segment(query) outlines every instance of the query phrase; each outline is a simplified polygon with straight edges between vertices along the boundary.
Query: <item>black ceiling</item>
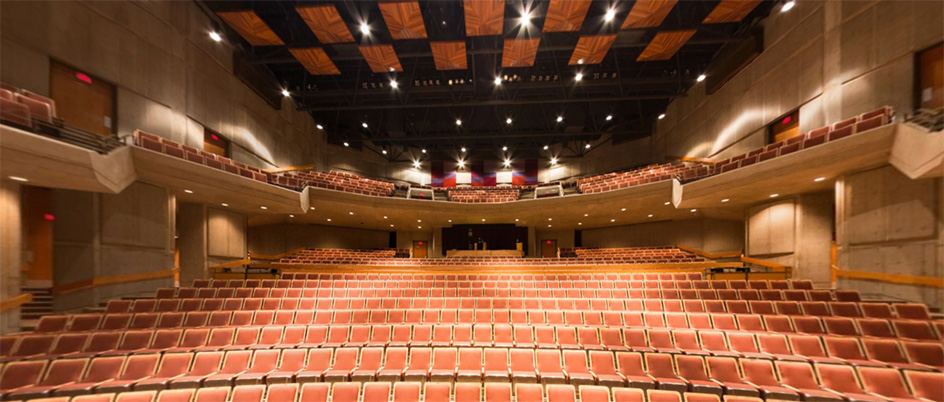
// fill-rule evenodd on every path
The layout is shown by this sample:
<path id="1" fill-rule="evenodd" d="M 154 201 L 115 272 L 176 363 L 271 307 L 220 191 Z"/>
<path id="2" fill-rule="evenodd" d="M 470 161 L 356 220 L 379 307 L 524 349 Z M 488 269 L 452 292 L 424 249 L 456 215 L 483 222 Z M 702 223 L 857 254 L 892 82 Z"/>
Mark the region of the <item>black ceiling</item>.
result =
<path id="1" fill-rule="evenodd" d="M 449 153 L 461 147 L 494 149 L 503 146 L 537 149 L 546 144 L 567 143 L 576 154 L 584 151 L 582 144 L 612 134 L 615 143 L 649 135 L 656 116 L 663 112 L 671 99 L 683 95 L 726 44 L 746 40 L 757 22 L 770 12 L 775 2 L 766 0 L 740 22 L 708 25 L 700 23 L 720 1 L 679 1 L 659 28 L 618 30 L 635 2 L 594 1 L 579 32 L 540 32 L 549 0 L 524 1 L 506 0 L 503 36 L 466 37 L 462 1 L 419 1 L 428 39 L 392 40 L 375 1 L 296 2 L 292 1 L 198 1 L 209 12 L 254 10 L 287 45 L 252 47 L 223 22 L 218 22 L 228 40 L 240 46 L 247 63 L 269 70 L 279 83 L 290 90 L 300 110 L 308 111 L 325 130 L 331 143 L 346 142 L 378 151 L 385 147 L 391 160 L 407 146 Z M 354 36 L 355 43 L 322 45 L 295 10 L 296 5 L 333 3 Z M 637 62 L 637 57 L 659 30 L 698 29 L 694 36 L 669 60 Z M 580 35 L 617 32 L 618 36 L 601 64 L 569 66 L 568 62 Z M 501 69 L 503 39 L 525 36 L 542 37 L 534 67 Z M 437 71 L 428 41 L 466 40 L 468 70 Z M 374 74 L 356 47 L 362 44 L 393 44 L 404 72 Z M 286 49 L 321 45 L 342 74 L 330 76 L 310 75 Z M 518 22 L 524 7 L 532 11 L 534 27 L 523 33 Z M 358 26 L 365 16 L 371 27 L 371 35 L 362 34 Z M 617 9 L 616 19 L 606 24 L 602 16 L 611 8 Z M 493 82 L 497 75 L 510 78 L 498 87 Z M 394 91 L 388 83 L 395 78 L 400 86 Z M 574 74 L 583 72 L 583 81 L 574 82 Z"/>

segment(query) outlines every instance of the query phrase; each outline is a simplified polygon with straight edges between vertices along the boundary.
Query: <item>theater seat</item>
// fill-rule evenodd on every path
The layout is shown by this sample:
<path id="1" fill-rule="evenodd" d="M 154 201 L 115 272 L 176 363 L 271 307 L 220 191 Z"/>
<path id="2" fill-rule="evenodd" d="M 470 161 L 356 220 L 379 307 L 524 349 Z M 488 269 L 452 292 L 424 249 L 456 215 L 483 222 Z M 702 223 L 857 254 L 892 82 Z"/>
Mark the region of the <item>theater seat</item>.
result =
<path id="1" fill-rule="evenodd" d="M 904 371 L 905 377 L 913 392 L 915 397 L 922 398 L 933 401 L 944 401 L 944 373 L 935 372 Z"/>

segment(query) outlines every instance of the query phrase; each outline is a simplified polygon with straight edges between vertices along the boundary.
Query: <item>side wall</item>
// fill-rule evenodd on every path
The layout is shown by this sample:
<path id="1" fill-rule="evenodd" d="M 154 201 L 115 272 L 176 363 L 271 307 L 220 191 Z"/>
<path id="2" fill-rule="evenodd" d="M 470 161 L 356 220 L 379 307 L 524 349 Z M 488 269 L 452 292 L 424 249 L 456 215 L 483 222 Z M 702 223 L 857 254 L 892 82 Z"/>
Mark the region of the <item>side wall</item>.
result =
<path id="1" fill-rule="evenodd" d="M 389 232 L 383 231 L 347 228 L 329 226 L 281 223 L 275 224 L 248 227 L 248 251 L 252 253 L 273 255 L 299 248 L 335 248 L 364 249 L 387 248 L 389 244 Z"/>
<path id="2" fill-rule="evenodd" d="M 156 2 L 91 1 L 87 2 L 3 2 L 0 6 L 0 46 L 4 49 L 0 65 L 0 80 L 48 96 L 50 60 L 58 60 L 114 84 L 117 89 L 117 132 L 119 136 L 128 136 L 136 129 L 141 129 L 202 150 L 204 125 L 232 140 L 232 155 L 235 160 L 262 167 L 314 164 L 323 169 L 325 157 L 325 138 L 307 113 L 295 111 L 295 104 L 288 98 L 283 98 L 281 110 L 273 109 L 232 74 L 234 46 L 225 40 L 219 44 L 208 37 L 212 22 L 193 1 Z"/>
<path id="3" fill-rule="evenodd" d="M 18 296 L 21 291 L 21 247 L 22 237 L 21 214 L 21 191 L 22 187 L 19 183 L 7 180 L 0 180 L 0 301 L 8 300 Z M 20 308 L 12 308 L 5 311 L 0 311 L 0 333 L 18 332 L 20 328 Z"/>
<path id="4" fill-rule="evenodd" d="M 793 267 L 793 277 L 797 279 L 808 279 L 813 281 L 819 286 L 830 287 L 830 249 L 833 238 L 833 204 L 832 193 L 820 193 L 804 194 L 754 206 L 747 210 L 745 245 L 748 256 L 788 265 Z"/>
<path id="5" fill-rule="evenodd" d="M 692 219 L 694 220 L 665 221 L 587 230 L 582 231 L 582 246 L 606 248 L 618 247 L 662 246 L 679 244 L 709 252 L 716 252 L 737 251 L 743 249 L 744 229 L 742 221 L 733 221 L 713 219 Z"/>

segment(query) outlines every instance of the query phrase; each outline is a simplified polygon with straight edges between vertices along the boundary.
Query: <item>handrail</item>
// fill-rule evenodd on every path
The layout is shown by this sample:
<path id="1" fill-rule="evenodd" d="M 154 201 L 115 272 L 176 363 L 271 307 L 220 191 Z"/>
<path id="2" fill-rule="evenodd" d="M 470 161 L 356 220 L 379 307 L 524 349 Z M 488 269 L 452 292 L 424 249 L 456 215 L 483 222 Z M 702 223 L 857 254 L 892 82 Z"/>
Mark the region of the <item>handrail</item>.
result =
<path id="1" fill-rule="evenodd" d="M 741 256 L 741 261 L 747 263 L 766 267 L 771 268 L 790 268 L 790 265 L 781 264 L 765 260 L 745 256 Z"/>
<path id="2" fill-rule="evenodd" d="M 14 297 L 4 300 L 0 301 L 0 312 L 9 310 L 17 308 L 33 300 L 33 295 L 29 293 L 23 293 Z"/>
<path id="3" fill-rule="evenodd" d="M 944 278 L 940 277 L 917 276 L 864 271 L 851 270 L 841 269 L 833 265 L 831 269 L 833 276 L 837 278 L 843 278 L 875 281 L 889 283 L 929 287 L 940 288 L 944 288 Z"/>
<path id="4" fill-rule="evenodd" d="M 249 264 L 251 262 L 251 258 L 247 257 L 247 258 L 239 260 L 233 261 L 228 262 L 208 267 L 211 270 L 217 270 L 225 268 L 231 268 Z"/>
<path id="5" fill-rule="evenodd" d="M 710 268 L 733 268 L 740 267 L 741 263 L 698 262 L 700 263 L 680 263 L 597 265 L 575 266 L 488 266 L 488 273 L 574 273 L 605 272 L 609 273 L 628 272 L 670 273 L 675 272 L 701 272 Z M 482 273 L 482 266 L 459 266 L 425 267 L 413 268 L 400 266 L 364 265 L 288 264 L 272 263 L 274 264 L 251 264 L 250 268 L 276 269 L 287 272 L 316 272 L 321 271 L 334 273 L 343 272 L 360 273 L 393 272 L 400 273 Z"/>
<path id="6" fill-rule="evenodd" d="M 157 279 L 175 276 L 180 271 L 179 266 L 171 269 L 141 273 L 103 277 L 99 277 L 90 279 L 73 282 L 55 286 L 49 291 L 54 295 L 66 294 L 99 286 L 133 282 L 137 282 L 145 280 Z"/>
<path id="7" fill-rule="evenodd" d="M 279 260 L 284 257 L 290 255 L 306 250 L 306 248 L 304 247 L 299 248 L 284 252 L 279 254 L 271 255 L 261 254 L 249 252 L 249 259 L 274 260 Z"/>
<path id="8" fill-rule="evenodd" d="M 289 166 L 280 168 L 268 169 L 261 169 L 263 172 L 275 174 L 293 171 L 310 170 L 315 169 L 317 165 L 312 164 L 308 165 Z"/>
<path id="9" fill-rule="evenodd" d="M 676 156 L 668 155 L 664 157 L 668 160 L 671 160 L 685 162 L 708 163 L 716 163 L 720 161 L 719 159 L 709 158 L 705 158 L 682 156 Z"/>
<path id="10" fill-rule="evenodd" d="M 679 244 L 675 246 L 681 250 L 689 252 L 702 257 L 711 259 L 732 258 L 737 258 L 742 257 L 743 253 L 742 251 L 721 252 L 715 253 L 708 253 L 701 250 L 696 249 Z"/>

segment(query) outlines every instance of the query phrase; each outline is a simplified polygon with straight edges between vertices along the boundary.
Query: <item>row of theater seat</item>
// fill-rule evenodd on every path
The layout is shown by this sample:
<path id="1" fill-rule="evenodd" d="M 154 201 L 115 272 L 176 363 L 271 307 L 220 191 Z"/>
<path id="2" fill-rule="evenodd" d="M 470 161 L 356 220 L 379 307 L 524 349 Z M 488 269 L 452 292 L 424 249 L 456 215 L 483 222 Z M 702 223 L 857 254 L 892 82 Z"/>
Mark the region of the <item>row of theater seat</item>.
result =
<path id="1" fill-rule="evenodd" d="M 251 325 L 227 326 L 226 322 L 206 328 L 177 328 L 97 331 L 1 337 L 4 349 L 3 361 L 46 358 L 165 352 L 173 351 L 265 349 L 269 348 L 410 347 L 485 347 L 598 350 L 675 353 L 811 361 L 837 363 L 843 362 L 868 365 L 870 360 L 881 366 L 888 365 L 913 369 L 944 370 L 944 348 L 939 339 L 908 339 L 907 335 L 892 337 L 902 340 L 855 336 L 840 327 L 839 333 L 817 334 L 766 332 L 762 321 L 738 322 L 740 329 L 732 321 L 726 329 L 719 322 L 715 329 L 641 328 L 605 328 L 499 324 L 453 325 Z M 783 320 L 779 325 L 791 325 L 790 320 Z"/>
<path id="2" fill-rule="evenodd" d="M 423 273 L 325 273 L 297 271 L 299 272 L 283 272 L 280 280 L 335 280 L 358 281 L 369 280 L 392 281 L 480 281 L 499 282 L 522 281 L 527 282 L 532 281 L 601 281 L 686 280 L 703 280 L 702 274 L 697 272 L 677 273 L 591 273 L 571 274 L 530 274 L 526 273 L 514 274 L 445 274 Z M 288 283 L 278 282 L 286 285 L 276 287 L 289 287 Z"/>
<path id="3" fill-rule="evenodd" d="M 106 357 L 24 361 L 5 364 L 0 380 L 4 386 L 0 395 L 6 399 L 55 395 L 68 396 L 98 393 L 284 384 L 348 383 L 354 392 L 359 391 L 361 381 L 380 385 L 400 381 L 444 384 L 446 390 L 466 383 L 471 392 L 479 393 L 483 383 L 548 384 L 594 385 L 700 393 L 814 401 L 832 400 L 845 401 L 849 396 L 868 397 L 857 401 L 873 401 L 924 398 L 939 400 L 944 396 L 944 374 L 938 372 L 905 370 L 883 367 L 814 363 L 792 360 L 774 360 L 658 353 L 602 352 L 485 348 L 341 348 L 337 349 L 307 349 L 179 352 Z M 480 401 L 481 395 L 468 399 L 461 397 L 460 401 Z"/>
<path id="4" fill-rule="evenodd" d="M 288 172 L 273 176 L 273 180 L 278 183 L 285 182 L 290 185 L 292 184 L 305 185 L 332 190 L 354 193 L 371 196 L 384 197 L 392 195 L 395 187 L 393 183 L 370 179 L 349 173 L 334 171 L 327 172 Z"/>
<path id="5" fill-rule="evenodd" d="M 193 288 L 292 288 L 315 289 L 321 288 L 336 289 L 504 289 L 694 289 L 698 290 L 721 289 L 744 290 L 748 289 L 761 290 L 814 290 L 813 283 L 808 280 L 702 280 L 698 279 L 690 280 L 686 278 L 659 280 L 600 279 L 540 280 L 412 280 L 331 280 L 301 279 L 295 274 L 295 279 L 225 279 L 221 280 L 195 279 L 192 283 Z"/>
<path id="6" fill-rule="evenodd" d="M 174 141 L 138 130 L 134 132 L 134 141 L 139 147 L 178 158 L 209 167 L 235 174 L 262 182 L 267 182 L 267 177 L 260 168 L 244 164 L 225 157 L 180 144 Z"/>
<path id="7" fill-rule="evenodd" d="M 33 127 L 33 119 L 52 123 L 57 116 L 55 102 L 51 99 L 26 90 L 21 89 L 5 83 L 0 83 L 0 118 L 7 121 L 27 127 Z"/>
<path id="8" fill-rule="evenodd" d="M 510 202 L 518 200 L 520 196 L 520 190 L 504 187 L 492 187 L 488 188 L 476 187 L 468 188 L 451 188 L 447 190 L 448 200 L 453 202 L 470 203 L 491 203 Z"/>
<path id="9" fill-rule="evenodd" d="M 692 255 L 675 247 L 667 246 L 657 246 L 655 247 L 631 247 L 609 248 L 575 247 L 577 248 L 561 248 L 561 252 L 562 256 L 593 257 L 618 256 L 641 255 L 661 255 L 666 253 Z"/>
<path id="10" fill-rule="evenodd" d="M 577 186 L 581 193 L 589 194 L 615 190 L 650 183 L 671 179 L 677 175 L 683 175 L 700 168 L 705 170 L 705 167 L 697 165 L 689 166 L 681 164 L 669 164 L 652 165 L 621 172 L 613 172 L 581 179 L 577 179 Z"/>
<path id="11" fill-rule="evenodd" d="M 490 268 L 527 267 L 545 268 L 550 267 L 578 267 L 608 265 L 661 264 L 670 264 L 708 262 L 703 258 L 690 256 L 674 258 L 668 257 L 572 258 L 543 257 L 539 258 L 495 257 L 462 257 L 428 258 L 417 259 L 407 258 L 342 259 L 330 259 L 308 258 L 301 256 L 287 256 L 280 259 L 279 264 L 320 265 L 362 265 L 433 269 L 437 268 L 472 267 Z"/>

